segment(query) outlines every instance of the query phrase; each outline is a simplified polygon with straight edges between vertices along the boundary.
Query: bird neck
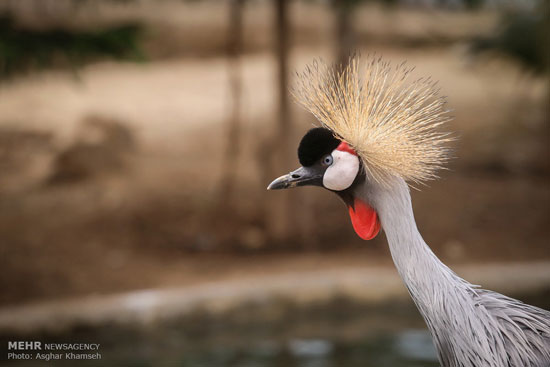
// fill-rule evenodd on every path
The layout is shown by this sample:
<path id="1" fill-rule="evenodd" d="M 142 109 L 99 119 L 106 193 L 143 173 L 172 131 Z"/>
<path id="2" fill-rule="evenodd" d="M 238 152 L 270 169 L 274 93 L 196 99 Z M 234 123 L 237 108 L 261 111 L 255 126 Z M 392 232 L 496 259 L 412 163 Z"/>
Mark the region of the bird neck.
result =
<path id="1" fill-rule="evenodd" d="M 459 277 L 440 261 L 425 242 L 418 230 L 414 217 L 408 185 L 401 178 L 396 178 L 389 187 L 371 188 L 372 192 L 368 194 L 370 201 L 376 209 L 386 235 L 393 260 L 400 275 L 407 287 L 420 312 L 429 324 L 430 319 L 437 317 L 438 308 L 433 306 L 445 299 L 456 296 L 460 298 L 470 291 L 470 284 Z"/>

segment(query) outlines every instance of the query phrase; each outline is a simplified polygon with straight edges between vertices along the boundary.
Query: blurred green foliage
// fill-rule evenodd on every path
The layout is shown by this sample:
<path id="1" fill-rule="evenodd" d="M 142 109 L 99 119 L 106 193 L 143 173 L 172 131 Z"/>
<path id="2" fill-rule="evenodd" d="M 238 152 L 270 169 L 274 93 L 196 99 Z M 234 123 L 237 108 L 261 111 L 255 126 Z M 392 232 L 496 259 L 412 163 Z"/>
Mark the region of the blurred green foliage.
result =
<path id="1" fill-rule="evenodd" d="M 105 58 L 123 60 L 142 61 L 146 59 L 141 46 L 142 27 L 138 24 L 125 24 L 97 30 L 87 31 L 59 29 L 36 30 L 32 29 L 23 29 L 17 26 L 9 14 L 0 15 L 0 78 L 4 79 L 29 70 L 38 69 L 60 65 L 77 68 L 90 61 Z"/>
<path id="2" fill-rule="evenodd" d="M 507 55 L 519 61 L 525 68 L 540 73 L 548 70 L 548 43 L 549 39 L 547 26 L 543 14 L 537 13 L 514 13 L 506 15 L 503 19 L 499 28 L 492 37 L 480 38 L 473 41 L 473 52 L 479 52 L 489 50 L 493 50 Z"/>

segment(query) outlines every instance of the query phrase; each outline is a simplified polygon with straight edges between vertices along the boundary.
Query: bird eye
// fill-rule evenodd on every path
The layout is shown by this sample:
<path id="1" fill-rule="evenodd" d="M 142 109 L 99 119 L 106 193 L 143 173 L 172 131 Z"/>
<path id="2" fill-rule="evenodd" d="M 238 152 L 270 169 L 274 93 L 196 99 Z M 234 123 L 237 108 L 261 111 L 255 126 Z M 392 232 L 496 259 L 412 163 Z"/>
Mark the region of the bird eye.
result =
<path id="1" fill-rule="evenodd" d="M 326 155 L 322 160 L 322 164 L 326 166 L 330 166 L 333 162 L 333 157 L 330 155 Z"/>

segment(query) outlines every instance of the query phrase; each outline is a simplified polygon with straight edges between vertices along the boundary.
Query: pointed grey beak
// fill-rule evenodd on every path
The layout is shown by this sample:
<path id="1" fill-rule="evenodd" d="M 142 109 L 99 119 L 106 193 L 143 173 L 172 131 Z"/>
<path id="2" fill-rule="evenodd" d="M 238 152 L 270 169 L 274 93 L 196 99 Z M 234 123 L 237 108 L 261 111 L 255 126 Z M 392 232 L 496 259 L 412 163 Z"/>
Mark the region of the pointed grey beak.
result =
<path id="1" fill-rule="evenodd" d="M 322 186 L 322 181 L 323 171 L 318 169 L 315 167 L 301 167 L 296 170 L 286 175 L 284 175 L 274 180 L 267 188 L 267 190 L 273 190 L 286 189 L 295 187 L 299 186 L 314 185 Z"/>

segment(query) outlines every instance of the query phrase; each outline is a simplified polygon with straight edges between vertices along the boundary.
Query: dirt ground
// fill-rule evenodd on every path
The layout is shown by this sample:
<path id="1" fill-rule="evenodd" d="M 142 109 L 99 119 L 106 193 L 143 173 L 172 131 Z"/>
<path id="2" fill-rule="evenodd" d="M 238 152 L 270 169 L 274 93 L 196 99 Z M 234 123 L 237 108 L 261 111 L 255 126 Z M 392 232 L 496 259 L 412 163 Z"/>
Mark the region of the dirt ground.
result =
<path id="1" fill-rule="evenodd" d="M 273 57 L 259 40 L 242 60 L 244 87 L 242 121 L 244 133 L 238 164 L 237 199 L 229 209 L 219 210 L 218 184 L 224 151 L 225 120 L 229 110 L 227 65 L 222 56 L 190 57 L 182 50 L 164 54 L 160 48 L 153 52 L 159 57 L 145 64 L 97 63 L 86 67 L 76 75 L 59 69 L 29 75 L 0 85 L 0 250 L 2 266 L 0 305 L 17 304 L 52 298 L 111 293 L 125 290 L 183 285 L 242 276 L 289 271 L 392 263 L 383 235 L 365 244 L 354 235 L 345 210 L 336 197 L 320 190 L 303 190 L 301 208 L 309 219 L 306 243 L 272 243 L 267 236 L 264 212 L 268 194 L 265 190 L 270 178 L 262 177 L 261 156 L 273 129 L 276 95 Z M 549 129 L 545 78 L 529 75 L 511 61 L 489 56 L 471 57 L 461 42 L 469 34 L 417 29 L 414 37 L 426 41 L 425 33 L 441 35 L 413 48 L 404 34 L 424 15 L 400 11 L 389 15 L 405 20 L 395 34 L 360 28 L 362 50 L 379 54 L 393 62 L 405 60 L 416 67 L 415 75 L 431 75 L 440 85 L 455 118 L 448 128 L 456 132 L 455 159 L 439 180 L 412 193 L 419 228 L 436 253 L 450 263 L 549 259 L 550 184 Z M 305 21 L 292 54 L 291 70 L 299 70 L 315 57 L 331 55 L 331 50 L 306 31 L 316 26 Z M 469 24 L 482 33 L 489 27 L 481 20 L 495 18 L 486 14 L 463 18 L 438 14 L 454 24 Z M 310 116 L 293 105 L 294 144 L 313 121 Z"/>

